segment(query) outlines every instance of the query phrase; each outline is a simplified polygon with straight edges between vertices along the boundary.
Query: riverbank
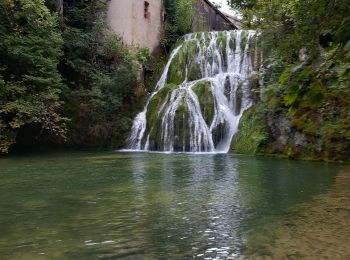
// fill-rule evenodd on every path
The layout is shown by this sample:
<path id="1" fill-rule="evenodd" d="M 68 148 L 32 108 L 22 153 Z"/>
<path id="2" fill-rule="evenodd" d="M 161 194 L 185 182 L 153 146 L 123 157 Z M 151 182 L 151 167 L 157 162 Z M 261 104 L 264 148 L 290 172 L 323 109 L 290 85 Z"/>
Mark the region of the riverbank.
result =
<path id="1" fill-rule="evenodd" d="M 297 206 L 290 210 L 284 219 L 265 229 L 273 234 L 274 239 L 266 242 L 265 234 L 261 234 L 252 240 L 251 246 L 256 249 L 258 244 L 259 251 L 251 252 L 250 256 L 256 259 L 350 259 L 350 168 L 348 167 L 337 174 L 335 182 L 330 189 L 328 193 L 317 196 L 311 201 Z"/>

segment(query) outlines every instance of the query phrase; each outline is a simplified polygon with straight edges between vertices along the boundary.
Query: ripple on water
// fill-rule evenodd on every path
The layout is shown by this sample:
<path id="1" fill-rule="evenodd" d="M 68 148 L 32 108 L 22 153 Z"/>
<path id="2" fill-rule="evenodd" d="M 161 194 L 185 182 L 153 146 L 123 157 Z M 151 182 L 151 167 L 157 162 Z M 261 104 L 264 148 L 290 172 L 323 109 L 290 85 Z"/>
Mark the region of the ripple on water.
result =
<path id="1" fill-rule="evenodd" d="M 192 257 L 213 259 L 217 258 L 226 259 L 241 257 L 242 249 L 248 247 L 261 254 L 262 243 L 252 244 L 253 238 L 258 236 L 258 228 L 265 226 L 273 230 L 280 226 L 285 230 L 294 227 L 282 225 L 287 209 L 299 204 L 309 202 L 311 198 L 327 192 L 334 182 L 333 171 L 325 164 L 298 162 L 261 158 L 249 158 L 226 155 L 209 156 L 205 155 L 121 154 L 105 154 L 88 155 L 79 153 L 74 155 L 69 154 L 55 158 L 53 163 L 49 154 L 38 158 L 26 158 L 11 160 L 0 160 L 1 176 L 10 185 L 0 185 L 0 256 L 5 259 L 36 259 L 39 253 L 45 253 L 46 259 L 77 259 L 100 258 L 154 259 L 161 258 L 187 259 Z M 340 206 L 340 197 L 329 203 L 324 203 L 329 211 L 322 211 L 320 207 L 310 207 L 313 212 L 322 212 L 336 223 L 321 226 L 326 231 L 337 225 L 338 220 L 348 218 L 346 205 Z M 335 233 L 338 240 L 347 234 L 347 226 Z M 303 227 L 302 220 L 310 218 L 309 214 L 304 212 L 305 217 L 291 224 Z M 313 239 L 304 232 L 305 244 Z M 346 251 L 345 244 L 339 251 L 343 256 Z M 299 214 L 291 212 L 288 216 L 292 219 Z M 264 238 L 273 236 L 265 231 Z"/>

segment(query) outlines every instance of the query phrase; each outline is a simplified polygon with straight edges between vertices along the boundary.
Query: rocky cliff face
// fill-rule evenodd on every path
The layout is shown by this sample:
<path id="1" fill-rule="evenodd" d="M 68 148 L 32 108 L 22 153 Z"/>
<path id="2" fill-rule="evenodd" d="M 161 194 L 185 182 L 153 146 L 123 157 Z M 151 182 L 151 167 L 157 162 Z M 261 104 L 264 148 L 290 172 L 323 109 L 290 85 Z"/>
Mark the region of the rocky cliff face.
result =
<path id="1" fill-rule="evenodd" d="M 339 45 L 326 50 L 321 50 L 319 57 L 302 57 L 296 64 L 286 64 L 272 56 L 266 60 L 264 73 L 259 75 L 264 82 L 258 97 L 252 107 L 242 116 L 238 134 L 233 138 L 232 151 L 236 153 L 254 153 L 272 154 L 294 158 L 317 160 L 348 161 L 350 157 L 350 115 L 349 111 L 350 101 L 348 87 L 349 73 L 348 50 Z"/>

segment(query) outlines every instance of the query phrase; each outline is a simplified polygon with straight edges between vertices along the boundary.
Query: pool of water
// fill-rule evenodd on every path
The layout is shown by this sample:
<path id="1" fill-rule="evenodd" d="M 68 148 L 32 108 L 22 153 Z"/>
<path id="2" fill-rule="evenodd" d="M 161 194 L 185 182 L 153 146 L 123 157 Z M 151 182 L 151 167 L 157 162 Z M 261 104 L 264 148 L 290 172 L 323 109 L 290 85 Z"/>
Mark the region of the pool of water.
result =
<path id="1" fill-rule="evenodd" d="M 273 224 L 286 216 L 288 209 L 302 203 L 310 201 L 314 197 L 328 192 L 334 181 L 338 166 L 322 163 L 293 161 L 270 158 L 248 157 L 222 154 L 214 155 L 103 152 L 97 153 L 77 152 L 75 153 L 45 154 L 13 157 L 0 159 L 0 254 L 2 259 L 186 259 L 194 258 L 203 259 L 236 259 L 248 252 L 258 252 L 259 244 L 248 241 L 266 227 L 273 228 Z M 271 235 L 266 232 L 266 240 Z"/>

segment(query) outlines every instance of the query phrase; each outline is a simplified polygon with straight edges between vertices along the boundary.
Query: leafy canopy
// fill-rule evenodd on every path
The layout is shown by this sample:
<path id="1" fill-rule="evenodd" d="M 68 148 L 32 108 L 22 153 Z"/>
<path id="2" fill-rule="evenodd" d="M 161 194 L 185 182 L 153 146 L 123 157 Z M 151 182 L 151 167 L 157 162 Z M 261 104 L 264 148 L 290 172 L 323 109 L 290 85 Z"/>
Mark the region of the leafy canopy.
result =
<path id="1" fill-rule="evenodd" d="M 58 25 L 56 17 L 49 12 L 45 5 L 43 0 L 2 0 L 0 4 L 0 119 L 0 152 L 7 152 L 10 146 L 14 142 L 19 129 L 29 125 L 35 125 L 41 130 L 35 134 L 39 135 L 48 132 L 57 137 L 64 137 L 65 131 L 65 119 L 60 115 L 61 103 L 59 99 L 59 95 L 63 86 L 60 75 L 57 70 L 57 66 L 59 59 L 62 54 L 61 49 L 63 42 L 61 35 L 57 27 Z"/>

